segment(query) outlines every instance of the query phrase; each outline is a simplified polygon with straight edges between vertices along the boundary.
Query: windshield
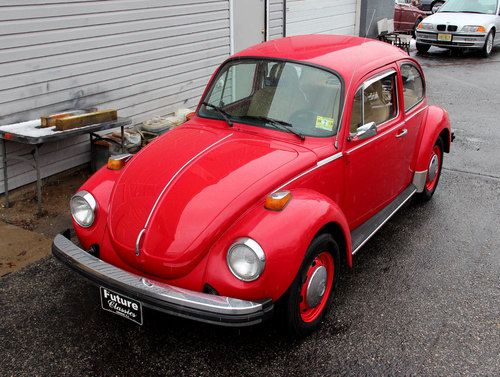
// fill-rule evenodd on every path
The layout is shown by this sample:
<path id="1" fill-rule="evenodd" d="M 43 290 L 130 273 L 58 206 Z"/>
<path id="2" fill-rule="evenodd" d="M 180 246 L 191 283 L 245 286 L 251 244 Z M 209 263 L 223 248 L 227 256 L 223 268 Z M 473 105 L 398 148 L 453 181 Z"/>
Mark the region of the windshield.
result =
<path id="1" fill-rule="evenodd" d="M 201 105 L 199 112 L 200 116 L 220 119 L 224 119 L 224 115 L 232 121 L 264 127 L 270 127 L 286 131 L 296 132 L 302 135 L 324 137 L 336 134 L 340 115 L 341 91 L 342 87 L 340 79 L 335 74 L 322 69 L 303 64 L 282 61 L 262 59 L 238 59 L 226 63 L 214 80 L 203 101 L 209 105 Z"/>
<path id="2" fill-rule="evenodd" d="M 448 0 L 439 10 L 438 12 L 460 12 L 471 13 L 492 14 L 496 14 L 498 0 Z"/>

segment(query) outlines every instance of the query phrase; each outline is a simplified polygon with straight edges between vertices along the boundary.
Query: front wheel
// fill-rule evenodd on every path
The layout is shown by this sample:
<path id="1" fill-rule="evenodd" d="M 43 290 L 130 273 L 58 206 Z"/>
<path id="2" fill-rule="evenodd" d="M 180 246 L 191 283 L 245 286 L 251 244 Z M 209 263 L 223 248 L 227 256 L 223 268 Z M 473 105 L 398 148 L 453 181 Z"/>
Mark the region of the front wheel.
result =
<path id="1" fill-rule="evenodd" d="M 427 44 L 423 44 L 418 42 L 416 44 L 417 51 L 420 53 L 427 53 L 429 50 L 431 46 Z"/>
<path id="2" fill-rule="evenodd" d="M 280 316 L 287 330 L 292 336 L 301 337 L 308 335 L 317 329 L 330 307 L 334 296 L 340 270 L 340 260 L 338 244 L 330 234 L 321 234 L 312 241 L 307 251 L 303 262 L 297 275 L 289 289 L 280 300 L 279 305 Z"/>
<path id="3" fill-rule="evenodd" d="M 441 173 L 443 160 L 443 151 L 444 153 L 443 142 L 440 136 L 437 140 L 433 148 L 429 157 L 428 167 L 428 171 L 424 188 L 423 192 L 417 194 L 417 199 L 423 202 L 429 201 L 432 197 L 437 187 Z"/>
<path id="4" fill-rule="evenodd" d="M 482 49 L 482 53 L 485 58 L 487 58 L 490 56 L 493 49 L 495 35 L 493 31 L 490 31 L 487 36 L 486 39 L 485 43 Z"/>

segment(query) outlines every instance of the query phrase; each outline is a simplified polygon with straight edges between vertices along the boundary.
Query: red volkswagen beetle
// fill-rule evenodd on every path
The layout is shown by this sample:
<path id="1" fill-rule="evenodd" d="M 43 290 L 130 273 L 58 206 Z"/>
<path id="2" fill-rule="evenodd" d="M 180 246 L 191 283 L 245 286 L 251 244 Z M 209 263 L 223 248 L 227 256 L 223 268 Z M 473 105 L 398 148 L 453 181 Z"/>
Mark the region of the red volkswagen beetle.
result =
<path id="1" fill-rule="evenodd" d="M 427 104 L 424 76 L 419 64 L 402 51 L 386 43 L 349 36 L 310 35 L 285 38 L 260 44 L 228 58 L 213 75 L 192 120 L 162 136 L 135 155 L 116 156 L 84 184 L 71 200 L 71 210 L 79 246 L 63 235 L 54 238 L 52 254 L 100 287 L 102 307 L 138 323 L 143 323 L 142 308 L 147 307 L 183 317 L 220 325 L 245 326 L 259 323 L 273 314 L 279 314 L 292 334 L 305 335 L 316 329 L 332 303 L 342 264 L 352 267 L 353 256 L 394 213 L 413 196 L 424 201 L 431 199 L 439 180 L 444 152 L 449 152 L 452 135 L 447 111 Z"/>

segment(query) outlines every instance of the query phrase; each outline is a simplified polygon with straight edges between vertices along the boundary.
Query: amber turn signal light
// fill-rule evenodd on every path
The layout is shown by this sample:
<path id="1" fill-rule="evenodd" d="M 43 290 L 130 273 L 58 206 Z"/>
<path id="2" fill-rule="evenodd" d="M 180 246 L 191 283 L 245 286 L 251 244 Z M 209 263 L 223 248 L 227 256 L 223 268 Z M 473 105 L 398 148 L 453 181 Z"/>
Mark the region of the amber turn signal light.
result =
<path id="1" fill-rule="evenodd" d="M 108 159 L 107 168 L 111 170 L 119 170 L 123 168 L 128 160 L 133 156 L 130 154 L 120 154 L 122 155 L 118 155 L 112 156 Z"/>
<path id="2" fill-rule="evenodd" d="M 279 211 L 283 210 L 283 209 L 291 199 L 292 197 L 290 191 L 279 191 L 268 195 L 266 198 L 265 203 L 265 208 L 271 210 L 275 211 Z"/>

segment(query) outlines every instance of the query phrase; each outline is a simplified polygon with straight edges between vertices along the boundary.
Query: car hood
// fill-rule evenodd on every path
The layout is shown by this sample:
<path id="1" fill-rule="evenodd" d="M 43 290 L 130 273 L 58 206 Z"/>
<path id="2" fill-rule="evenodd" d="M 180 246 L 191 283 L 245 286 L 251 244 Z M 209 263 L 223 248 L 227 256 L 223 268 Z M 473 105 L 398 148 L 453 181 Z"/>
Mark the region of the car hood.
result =
<path id="1" fill-rule="evenodd" d="M 424 19 L 423 23 L 430 23 L 435 25 L 442 24 L 458 25 L 458 31 L 460 31 L 463 26 L 470 25 L 478 25 L 487 26 L 494 22 L 496 16 L 494 15 L 483 14 L 467 13 L 456 13 L 442 12 L 438 12 Z"/>
<path id="2" fill-rule="evenodd" d="M 118 255 L 128 264 L 147 273 L 168 279 L 180 277 L 188 273 L 203 257 L 217 237 L 226 229 L 251 205 L 274 189 L 282 182 L 315 163 L 316 155 L 310 150 L 291 144 L 247 134 L 229 129 L 225 130 L 197 127 L 183 126 L 169 132 L 149 145 L 128 162 L 114 188 L 109 207 L 108 227 L 113 245 Z M 135 251 L 137 240 L 140 244 L 138 256 Z M 142 232 L 139 242 L 138 235 Z"/>

